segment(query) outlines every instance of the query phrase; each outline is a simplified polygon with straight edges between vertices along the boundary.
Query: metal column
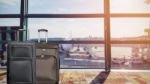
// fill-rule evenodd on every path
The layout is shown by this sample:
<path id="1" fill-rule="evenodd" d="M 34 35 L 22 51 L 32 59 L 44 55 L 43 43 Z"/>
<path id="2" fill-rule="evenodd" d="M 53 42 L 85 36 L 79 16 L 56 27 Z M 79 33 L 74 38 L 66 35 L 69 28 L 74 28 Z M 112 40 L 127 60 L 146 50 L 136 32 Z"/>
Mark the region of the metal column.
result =
<path id="1" fill-rule="evenodd" d="M 2 33 L 0 31 L 0 51 L 2 48 Z"/>
<path id="2" fill-rule="evenodd" d="M 24 17 L 24 29 L 26 30 L 24 34 L 25 41 L 26 40 L 28 39 L 28 27 L 27 29 L 28 25 L 28 18 L 27 17 Z M 28 0 L 25 0 L 24 5 L 25 3 L 25 10 L 24 8 L 25 14 L 24 15 L 26 16 L 28 13 Z"/>
<path id="3" fill-rule="evenodd" d="M 21 29 L 25 29 L 26 31 L 27 27 L 27 18 L 25 16 L 28 12 L 28 0 L 21 0 L 21 4 L 20 15 L 20 27 Z M 27 39 L 27 31 L 20 33 L 20 40 L 22 41 Z"/>
<path id="4" fill-rule="evenodd" d="M 20 13 L 20 28 L 23 29 L 24 27 L 24 0 L 21 0 L 21 4 Z M 19 38 L 22 42 L 23 40 L 23 34 L 21 32 L 19 35 L 20 38 Z"/>
<path id="5" fill-rule="evenodd" d="M 108 0 L 104 0 L 104 30 L 105 36 L 104 34 L 105 42 L 105 71 L 110 71 L 111 69 L 111 45 L 110 38 L 111 40 L 110 35 L 110 1 Z"/>

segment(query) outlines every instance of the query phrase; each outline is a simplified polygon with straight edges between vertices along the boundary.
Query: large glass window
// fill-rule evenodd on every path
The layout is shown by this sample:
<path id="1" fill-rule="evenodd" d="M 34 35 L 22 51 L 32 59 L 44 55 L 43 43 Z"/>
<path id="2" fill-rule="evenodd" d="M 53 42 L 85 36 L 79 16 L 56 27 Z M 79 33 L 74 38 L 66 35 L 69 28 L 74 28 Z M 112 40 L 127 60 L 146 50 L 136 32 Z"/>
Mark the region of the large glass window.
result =
<path id="1" fill-rule="evenodd" d="M 29 38 L 33 40 L 38 38 L 37 31 L 38 29 L 43 28 L 48 29 L 49 33 L 48 34 L 49 42 L 50 40 L 61 41 L 95 41 L 93 40 L 100 41 L 104 41 L 104 29 L 103 31 L 104 25 L 104 19 L 101 18 L 97 19 L 93 18 L 89 19 L 83 18 L 63 18 L 47 19 L 43 18 L 41 19 L 29 19 L 28 25 L 29 33 Z M 72 43 L 68 44 L 60 44 L 60 47 L 59 52 L 61 68 L 104 68 L 105 64 L 104 57 L 104 44 L 79 44 Z M 44 33 L 40 36 L 44 37 Z M 102 33 L 99 33 L 100 32 Z"/>
<path id="2" fill-rule="evenodd" d="M 43 1 L 39 0 L 29 0 L 29 13 L 35 13 L 40 14 L 38 13 L 46 14 L 44 13 L 54 14 L 63 13 L 61 14 L 72 13 L 70 14 L 74 13 L 72 14 L 79 13 L 103 13 L 104 11 L 104 9 L 103 0 L 91 0 L 93 1 L 89 0 L 41 0 Z"/>
<path id="3" fill-rule="evenodd" d="M 22 0 L 0 0 L 0 14 L 19 14 L 20 12 L 20 1 Z"/>
<path id="4" fill-rule="evenodd" d="M 148 44 L 113 44 L 112 47 L 112 52 L 111 50 L 112 56 L 112 68 L 119 69 L 149 69 L 148 67 L 150 66 L 149 63 L 149 57 L 148 53 L 150 48 Z M 150 27 L 149 18 L 111 18 L 111 40 L 126 41 L 132 40 L 143 41 L 149 40 L 148 33 L 149 32 L 145 32 L 145 29 L 149 29 Z"/>
<path id="5" fill-rule="evenodd" d="M 148 44 L 113 44 L 112 47 L 112 68 L 115 69 L 113 68 L 118 69 L 135 69 L 142 70 L 149 69 L 150 65 L 150 56 L 149 51 L 150 53 L 150 45 Z"/>
<path id="6" fill-rule="evenodd" d="M 17 39 L 16 36 L 16 30 L 19 28 L 20 24 L 20 19 L 18 18 L 0 18 L 0 68 L 3 68 L 1 67 L 5 68 L 6 66 L 7 55 L 7 51 L 5 50 L 7 50 L 7 46 L 6 46 L 8 42 L 13 41 Z"/>
<path id="7" fill-rule="evenodd" d="M 59 50 L 60 54 L 59 52 L 60 58 L 60 64 L 61 68 L 105 68 L 105 64 L 104 49 L 104 45 L 102 44 L 60 44 L 61 48 L 60 49 L 62 50 Z"/>
<path id="8" fill-rule="evenodd" d="M 64 38 L 69 40 L 70 38 L 70 40 L 74 38 L 82 38 L 86 40 L 87 37 L 87 39 L 91 39 L 95 40 L 93 39 L 103 40 L 104 38 L 104 29 L 103 31 L 104 25 L 104 19 L 100 18 L 102 19 L 97 19 L 93 18 L 89 19 L 73 18 L 68 19 L 66 18 L 62 18 L 48 19 L 42 18 L 44 19 L 29 19 L 28 26 L 29 32 L 30 30 L 29 34 L 31 39 L 33 38 L 37 38 L 38 37 L 37 34 L 37 30 L 41 28 L 44 28 L 49 30 L 48 37 L 53 38 Z"/>
<path id="9" fill-rule="evenodd" d="M 150 5 L 145 2 L 143 1 L 145 0 L 110 0 L 110 7 L 111 13 L 150 13 Z"/>
<path id="10" fill-rule="evenodd" d="M 150 27 L 150 18 L 111 18 L 111 35 L 112 39 L 111 37 L 112 40 L 116 38 L 121 39 L 119 40 L 127 39 L 125 40 L 129 39 L 127 40 L 131 39 L 129 40 L 135 40 L 139 38 L 140 39 L 141 37 L 141 39 L 148 35 L 148 32 L 145 32 L 145 29 L 149 29 Z"/>
<path id="11" fill-rule="evenodd" d="M 63 16 L 56 18 L 45 17 L 45 18 L 40 17 L 36 18 L 33 15 L 35 14 L 46 14 L 60 14 L 72 14 L 76 16 L 75 14 L 104 14 L 104 0 L 41 0 L 29 0 L 28 7 L 28 13 L 32 15 L 28 15 L 24 17 L 28 19 L 27 25 L 26 22 L 21 22 L 20 18 L 16 18 L 11 16 L 13 18 L 6 18 L 0 17 L 0 26 L 6 27 L 13 26 L 17 26 L 19 29 L 20 23 L 25 24 L 29 30 L 28 34 L 30 40 L 38 39 L 38 34 L 37 30 L 43 28 L 49 30 L 48 36 L 49 40 L 63 41 L 67 41 L 71 43 L 64 44 L 60 43 L 60 48 L 59 52 L 60 56 L 61 68 L 104 68 L 104 56 L 105 58 L 104 52 L 111 53 L 108 51 L 104 51 L 104 35 L 106 35 L 104 31 L 104 20 L 105 16 L 101 18 L 85 18 L 87 17 L 82 18 L 82 16 L 79 18 L 67 18 Z M 122 17 L 118 14 L 119 18 L 110 17 L 111 21 L 110 27 L 111 31 L 111 41 L 115 43 L 111 44 L 112 64 L 112 68 L 116 68 L 118 69 L 122 68 L 129 69 L 148 69 L 149 65 L 149 44 L 136 44 L 136 40 L 141 40 L 145 41 L 149 40 L 148 33 L 149 30 L 144 30 L 150 28 L 150 20 L 149 16 L 144 17 L 150 13 L 150 4 L 149 4 L 143 0 L 110 0 L 110 14 L 117 13 L 121 13 L 126 16 L 126 17 Z M 21 0 L 0 0 L 0 14 L 20 14 L 21 7 Z M 125 13 L 129 13 L 137 14 L 141 17 L 127 17 L 129 15 Z M 99 41 L 99 44 L 89 43 L 84 43 L 86 41 Z M 133 45 L 125 43 L 129 40 L 134 40 Z M 83 41 L 83 43 L 73 43 L 72 41 Z M 116 44 L 116 42 L 122 41 L 126 44 Z M 106 25 L 110 24 L 105 23 Z M 143 13 L 145 16 L 143 17 Z M 137 64 L 140 63 L 141 65 Z"/>
<path id="12" fill-rule="evenodd" d="M 18 18 L 0 18 L 0 26 L 19 26 L 20 24 L 20 19 Z"/>

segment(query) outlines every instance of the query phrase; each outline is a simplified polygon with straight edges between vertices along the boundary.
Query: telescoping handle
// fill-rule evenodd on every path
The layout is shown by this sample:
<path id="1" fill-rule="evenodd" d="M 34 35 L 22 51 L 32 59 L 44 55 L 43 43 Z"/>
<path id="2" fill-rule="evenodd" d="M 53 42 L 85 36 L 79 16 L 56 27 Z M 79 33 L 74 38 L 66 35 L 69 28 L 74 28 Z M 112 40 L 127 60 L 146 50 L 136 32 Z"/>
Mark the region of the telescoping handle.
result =
<path id="1" fill-rule="evenodd" d="M 17 41 L 20 41 L 20 34 L 21 32 L 25 32 L 27 30 L 25 29 L 18 29 L 17 32 Z"/>
<path id="2" fill-rule="evenodd" d="M 46 29 L 38 29 L 38 40 L 39 44 L 41 40 L 40 33 L 41 32 L 45 32 L 45 40 L 47 44 L 48 40 L 48 30 Z"/>

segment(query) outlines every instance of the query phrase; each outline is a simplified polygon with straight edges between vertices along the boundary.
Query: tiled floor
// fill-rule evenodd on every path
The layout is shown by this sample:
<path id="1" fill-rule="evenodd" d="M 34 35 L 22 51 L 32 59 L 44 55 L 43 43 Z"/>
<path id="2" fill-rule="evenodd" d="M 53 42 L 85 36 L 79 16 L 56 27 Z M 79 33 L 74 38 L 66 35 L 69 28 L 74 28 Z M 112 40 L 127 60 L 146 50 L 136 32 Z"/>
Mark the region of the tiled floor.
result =
<path id="1" fill-rule="evenodd" d="M 72 70 L 68 69 L 66 70 L 60 70 L 60 84 L 150 84 L 150 71 L 113 71 L 109 73 L 110 72 L 106 72 L 95 70 L 82 70 L 84 69 L 80 70 L 78 69 Z M 3 76 L 1 71 L 0 76 L 1 74 L 0 78 L 0 84 L 6 84 L 6 77 L 4 74 Z"/>
<path id="2" fill-rule="evenodd" d="M 71 71 L 67 70 L 67 71 L 65 70 L 63 71 L 61 71 L 60 76 L 60 80 L 61 82 L 59 83 L 64 84 L 150 84 L 150 71 L 144 72 L 146 71 L 141 72 L 143 71 L 126 71 L 128 72 L 124 71 L 113 71 L 109 73 L 109 72 L 96 71 L 88 70 L 75 70 Z"/>
<path id="3" fill-rule="evenodd" d="M 0 84 L 6 84 L 6 70 L 0 70 Z"/>

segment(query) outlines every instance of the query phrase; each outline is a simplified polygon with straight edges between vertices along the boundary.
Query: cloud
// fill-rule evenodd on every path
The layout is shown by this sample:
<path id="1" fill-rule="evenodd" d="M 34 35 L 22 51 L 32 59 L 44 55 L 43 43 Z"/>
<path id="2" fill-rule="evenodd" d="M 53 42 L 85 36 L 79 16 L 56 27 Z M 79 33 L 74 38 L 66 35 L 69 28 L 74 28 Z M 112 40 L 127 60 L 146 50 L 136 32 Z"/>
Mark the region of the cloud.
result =
<path id="1" fill-rule="evenodd" d="M 4 5 L 13 6 L 17 5 L 20 1 L 18 0 L 0 0 L 0 4 Z"/>

